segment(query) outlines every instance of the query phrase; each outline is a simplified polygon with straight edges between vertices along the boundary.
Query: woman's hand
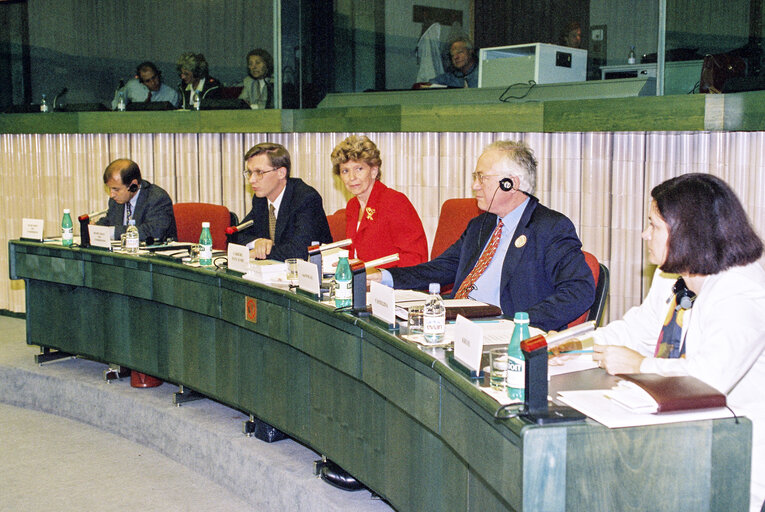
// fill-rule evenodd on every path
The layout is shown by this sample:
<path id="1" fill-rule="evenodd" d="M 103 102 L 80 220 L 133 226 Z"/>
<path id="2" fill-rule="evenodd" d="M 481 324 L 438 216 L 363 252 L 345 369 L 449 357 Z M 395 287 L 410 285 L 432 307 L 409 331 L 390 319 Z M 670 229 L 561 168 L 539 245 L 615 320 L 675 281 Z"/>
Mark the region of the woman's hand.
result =
<path id="1" fill-rule="evenodd" d="M 645 357 L 633 350 L 623 346 L 609 345 L 594 345 L 593 350 L 593 361 L 597 362 L 600 367 L 605 369 L 609 374 L 613 375 L 623 373 L 639 373 L 641 364 Z"/>

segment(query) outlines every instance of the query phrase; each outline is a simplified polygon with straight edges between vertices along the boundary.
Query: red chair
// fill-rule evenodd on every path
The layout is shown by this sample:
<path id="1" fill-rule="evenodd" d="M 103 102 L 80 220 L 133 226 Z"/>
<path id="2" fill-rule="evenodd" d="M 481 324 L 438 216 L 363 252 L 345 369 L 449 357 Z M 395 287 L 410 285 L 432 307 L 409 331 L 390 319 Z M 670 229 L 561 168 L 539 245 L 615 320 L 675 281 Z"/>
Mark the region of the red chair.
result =
<path id="1" fill-rule="evenodd" d="M 326 216 L 329 225 L 332 237 L 335 242 L 345 239 L 346 219 L 346 213 L 344 208 L 341 208 L 331 215 Z"/>
<path id="2" fill-rule="evenodd" d="M 210 229 L 213 241 L 213 249 L 226 250 L 227 244 L 225 229 L 230 226 L 231 217 L 229 211 L 225 206 L 206 203 L 177 203 L 173 205 L 179 242 L 187 242 L 198 243 L 201 232 L 202 222 L 210 222 Z"/>
<path id="3" fill-rule="evenodd" d="M 586 261 L 592 272 L 595 284 L 595 299 L 590 309 L 584 313 L 578 318 L 569 324 L 569 327 L 577 325 L 587 321 L 595 320 L 596 325 L 600 325 L 604 310 L 609 288 L 610 280 L 608 268 L 604 265 L 598 262 L 597 258 L 592 254 L 582 250 Z"/>
<path id="4" fill-rule="evenodd" d="M 431 260 L 443 253 L 447 248 L 457 241 L 466 228 L 470 220 L 471 220 L 483 212 L 478 207 L 476 198 L 458 198 L 446 200 L 442 206 L 431 250 Z"/>

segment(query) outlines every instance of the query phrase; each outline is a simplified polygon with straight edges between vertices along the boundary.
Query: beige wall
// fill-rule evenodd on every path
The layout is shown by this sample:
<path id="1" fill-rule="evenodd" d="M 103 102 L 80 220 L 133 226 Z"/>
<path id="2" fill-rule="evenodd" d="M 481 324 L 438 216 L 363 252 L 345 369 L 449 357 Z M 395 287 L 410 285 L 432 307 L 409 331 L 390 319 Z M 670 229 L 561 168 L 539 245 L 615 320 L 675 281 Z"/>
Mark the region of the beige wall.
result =
<path id="1" fill-rule="evenodd" d="M 448 198 L 470 196 L 469 175 L 483 147 L 498 138 L 524 139 L 535 151 L 539 161 L 537 194 L 543 203 L 570 216 L 586 248 L 609 267 L 612 273 L 609 318 L 619 317 L 628 307 L 639 303 L 646 290 L 646 258 L 640 237 L 650 188 L 669 177 L 686 172 L 711 172 L 728 181 L 739 195 L 760 234 L 765 234 L 765 132 L 625 132 L 603 133 L 367 133 L 382 150 L 384 183 L 407 194 L 420 213 L 431 244 L 441 203 Z M 48 235 L 58 234 L 62 208 L 70 207 L 74 214 L 105 208 L 107 198 L 100 178 L 104 168 L 115 157 L 130 157 L 138 162 L 146 179 L 166 188 L 176 202 L 200 201 L 224 204 L 242 217 L 249 209 L 250 195 L 241 176 L 243 151 L 259 141 L 269 140 L 286 144 L 293 157 L 293 173 L 319 190 L 329 214 L 344 206 L 348 198 L 331 173 L 329 154 L 346 133 L 254 134 L 56 135 L 0 135 L 0 208 L 0 268 L 8 269 L 7 241 L 20 236 L 22 217 L 43 218 Z M 23 283 L 11 282 L 4 271 L 0 280 L 0 309 L 24 312 Z"/>

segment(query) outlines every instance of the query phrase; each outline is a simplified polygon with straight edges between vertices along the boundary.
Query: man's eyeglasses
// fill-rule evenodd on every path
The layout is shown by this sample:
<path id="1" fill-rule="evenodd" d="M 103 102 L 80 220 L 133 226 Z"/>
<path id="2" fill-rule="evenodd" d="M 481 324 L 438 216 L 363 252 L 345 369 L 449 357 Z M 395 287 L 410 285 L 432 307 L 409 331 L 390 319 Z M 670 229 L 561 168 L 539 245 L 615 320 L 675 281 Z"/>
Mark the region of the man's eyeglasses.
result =
<path id="1" fill-rule="evenodd" d="M 498 177 L 498 175 L 486 175 L 480 172 L 473 172 L 472 175 L 472 179 L 474 183 L 478 179 L 482 184 L 486 182 L 487 179 L 494 177 Z"/>
<path id="2" fill-rule="evenodd" d="M 249 180 L 252 175 L 255 175 L 256 180 L 262 179 L 265 174 L 272 172 L 276 170 L 276 168 L 273 168 L 269 170 L 261 170 L 257 169 L 253 171 L 247 169 L 242 172 L 244 178 Z"/>

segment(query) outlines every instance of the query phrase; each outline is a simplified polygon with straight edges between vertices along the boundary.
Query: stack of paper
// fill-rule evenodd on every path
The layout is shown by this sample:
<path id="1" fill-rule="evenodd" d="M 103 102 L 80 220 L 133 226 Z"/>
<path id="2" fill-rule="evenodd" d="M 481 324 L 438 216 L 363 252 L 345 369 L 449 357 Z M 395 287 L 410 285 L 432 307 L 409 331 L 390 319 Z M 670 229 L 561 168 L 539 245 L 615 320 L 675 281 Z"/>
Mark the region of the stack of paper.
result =
<path id="1" fill-rule="evenodd" d="M 245 274 L 243 278 L 254 281 L 264 283 L 286 282 L 287 267 L 286 263 L 270 260 L 256 260 L 250 262 L 250 271 Z"/>
<path id="2" fill-rule="evenodd" d="M 334 248 L 326 251 L 322 252 L 322 273 L 325 275 L 334 275 L 336 271 L 336 267 L 340 257 L 348 257 L 348 250 L 341 248 Z"/>

